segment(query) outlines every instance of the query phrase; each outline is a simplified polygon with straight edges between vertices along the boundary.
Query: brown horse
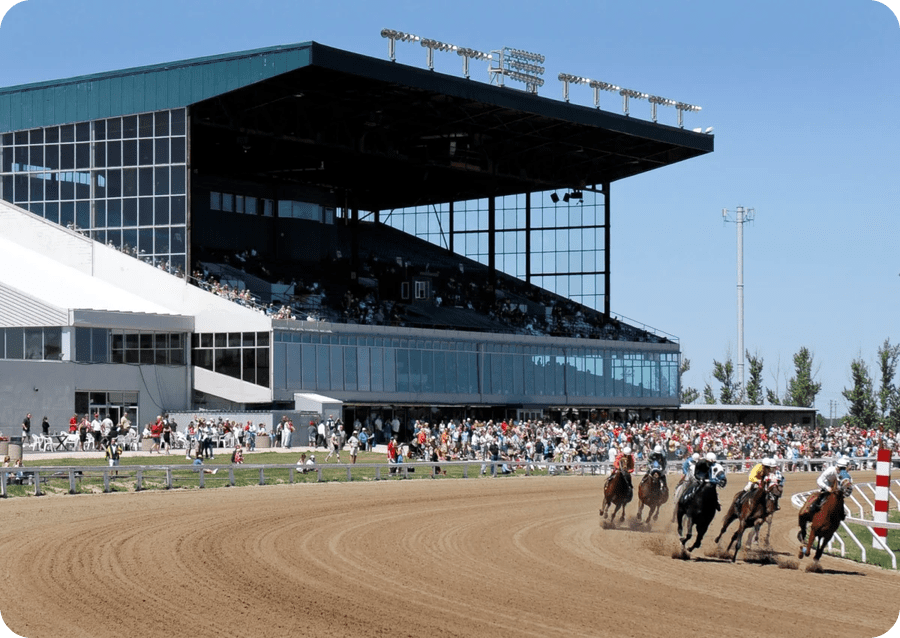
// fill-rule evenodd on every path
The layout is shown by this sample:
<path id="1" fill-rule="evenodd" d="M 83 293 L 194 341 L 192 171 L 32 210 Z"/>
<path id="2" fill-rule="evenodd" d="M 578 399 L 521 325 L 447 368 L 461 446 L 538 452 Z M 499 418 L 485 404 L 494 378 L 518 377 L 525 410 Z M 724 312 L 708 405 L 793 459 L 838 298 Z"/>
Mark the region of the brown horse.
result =
<path id="1" fill-rule="evenodd" d="M 646 504 L 648 510 L 646 522 L 649 523 L 651 518 L 657 521 L 661 506 L 667 502 L 669 498 L 669 491 L 667 485 L 663 482 L 660 470 L 654 469 L 646 474 L 640 482 L 638 491 L 639 503 L 639 508 L 637 514 L 637 521 L 640 522 L 643 508 Z"/>
<path id="2" fill-rule="evenodd" d="M 615 520 L 616 514 L 621 510 L 621 515 L 620 522 L 624 520 L 625 514 L 625 507 L 632 497 L 631 489 L 629 490 L 627 479 L 621 471 L 616 469 L 607 481 L 604 488 L 604 502 L 603 506 L 600 510 L 600 515 L 605 518 L 611 505 L 616 505 L 610 519 L 611 522 Z"/>
<path id="3" fill-rule="evenodd" d="M 760 486 L 754 489 L 739 503 L 738 502 L 743 493 L 739 492 L 725 514 L 721 530 L 714 542 L 718 543 L 729 525 L 735 520 L 739 520 L 739 525 L 732 537 L 726 550 L 726 554 L 730 550 L 732 545 L 736 544 L 735 551 L 731 561 L 735 562 L 742 545 L 743 535 L 748 526 L 757 529 L 769 514 L 768 504 L 770 500 L 769 495 L 779 487 L 776 481 L 767 480 Z"/>
<path id="4" fill-rule="evenodd" d="M 774 513 L 778 508 L 778 501 L 783 494 L 783 486 L 777 483 L 769 492 L 769 497 L 766 502 L 768 514 L 764 520 L 757 523 L 754 527 L 748 540 L 748 546 L 755 542 L 758 546 L 760 543 L 760 534 L 762 525 L 767 523 L 767 534 L 765 543 L 766 547 L 770 545 L 770 536 Z"/>
<path id="5" fill-rule="evenodd" d="M 814 560 L 818 562 L 824 550 L 846 515 L 844 508 L 844 499 L 852 493 L 853 487 L 851 479 L 846 478 L 841 480 L 825 498 L 824 502 L 817 512 L 810 516 L 808 511 L 812 503 L 820 494 L 815 493 L 810 496 L 798 516 L 800 531 L 798 535 L 801 545 L 798 558 L 802 559 L 805 555 L 809 555 L 813 542 L 818 538 L 818 542 Z M 807 525 L 811 524 L 808 540 L 806 540 Z"/>

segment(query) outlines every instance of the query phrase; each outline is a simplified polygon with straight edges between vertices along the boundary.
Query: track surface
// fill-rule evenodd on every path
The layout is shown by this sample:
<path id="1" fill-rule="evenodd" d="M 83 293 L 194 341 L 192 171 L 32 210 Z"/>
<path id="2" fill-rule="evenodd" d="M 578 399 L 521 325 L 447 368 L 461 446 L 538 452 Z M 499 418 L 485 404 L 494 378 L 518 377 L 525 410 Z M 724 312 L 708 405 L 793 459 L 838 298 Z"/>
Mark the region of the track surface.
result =
<path id="1" fill-rule="evenodd" d="M 742 554 L 735 565 L 714 551 L 719 515 L 690 561 L 676 558 L 678 543 L 669 502 L 650 531 L 629 529 L 638 501 L 628 504 L 625 525 L 605 530 L 598 517 L 603 477 L 513 477 L 478 480 L 424 480 L 234 488 L 201 491 L 17 498 L 0 502 L 4 525 L 0 531 L 0 611 L 7 627 L 26 638 L 136 637 L 434 636 L 641 636 L 731 635 L 876 637 L 890 630 L 900 613 L 900 574 L 824 556 L 819 574 L 805 571 L 810 559 L 797 560 L 796 513 L 787 495 L 814 488 L 814 475 L 789 475 L 783 506 L 772 528 L 770 560 Z M 725 504 L 743 484 L 736 474 L 720 500 Z M 856 481 L 874 481 L 874 473 L 857 472 Z"/>

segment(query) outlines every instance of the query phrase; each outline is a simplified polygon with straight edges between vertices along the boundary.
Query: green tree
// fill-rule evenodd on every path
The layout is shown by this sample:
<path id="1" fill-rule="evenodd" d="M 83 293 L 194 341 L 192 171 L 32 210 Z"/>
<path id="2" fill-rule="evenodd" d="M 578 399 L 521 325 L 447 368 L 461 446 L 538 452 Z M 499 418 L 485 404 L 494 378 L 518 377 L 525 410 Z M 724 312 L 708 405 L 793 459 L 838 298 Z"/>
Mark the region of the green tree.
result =
<path id="1" fill-rule="evenodd" d="M 684 405 L 693 403 L 699 398 L 700 393 L 697 389 L 690 387 L 684 387 L 681 383 L 684 373 L 690 370 L 690 360 L 683 356 L 679 371 L 679 385 L 682 389 L 680 395 L 680 403 Z"/>
<path id="2" fill-rule="evenodd" d="M 821 383 L 814 382 L 813 363 L 814 356 L 806 347 L 802 347 L 793 357 L 795 368 L 795 376 L 788 381 L 784 404 L 801 407 L 813 407 L 816 396 L 821 389 Z"/>
<path id="3" fill-rule="evenodd" d="M 849 413 L 845 421 L 852 426 L 867 428 L 874 426 L 878 418 L 878 410 L 873 388 L 873 383 L 867 365 L 860 357 L 851 362 L 851 374 L 852 388 L 844 389 L 842 393 L 849 403 Z"/>
<path id="4" fill-rule="evenodd" d="M 752 355 L 747 350 L 746 355 L 749 365 L 749 380 L 746 385 L 745 396 L 745 403 L 752 405 L 763 405 L 763 400 L 762 379 L 763 361 L 762 357 Z"/>
<path id="5" fill-rule="evenodd" d="M 900 391 L 894 381 L 900 357 L 900 345 L 891 345 L 887 338 L 878 350 L 878 359 L 881 376 L 881 381 L 878 393 L 878 405 L 882 419 L 886 426 L 893 430 L 897 429 L 900 419 Z"/>
<path id="6" fill-rule="evenodd" d="M 740 400 L 741 390 L 739 386 L 733 378 L 734 370 L 734 364 L 729 357 L 723 364 L 715 360 L 713 361 L 713 377 L 721 384 L 719 396 L 720 403 L 728 405 L 736 403 Z"/>
<path id="7" fill-rule="evenodd" d="M 705 404 L 711 405 L 716 403 L 716 401 L 713 390 L 709 383 L 707 383 L 704 388 L 703 393 L 703 398 Z"/>

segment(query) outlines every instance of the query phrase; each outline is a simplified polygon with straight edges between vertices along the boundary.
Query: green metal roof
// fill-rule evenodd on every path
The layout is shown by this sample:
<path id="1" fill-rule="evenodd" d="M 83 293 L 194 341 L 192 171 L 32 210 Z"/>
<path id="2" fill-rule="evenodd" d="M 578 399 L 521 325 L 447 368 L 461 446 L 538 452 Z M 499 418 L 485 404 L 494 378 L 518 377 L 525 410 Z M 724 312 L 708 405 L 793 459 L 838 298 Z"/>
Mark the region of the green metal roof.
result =
<path id="1" fill-rule="evenodd" d="M 66 79 L 0 88 L 0 132 L 11 131 L 182 107 L 306 66 L 310 63 L 312 42 L 278 46 L 95 74 Z"/>

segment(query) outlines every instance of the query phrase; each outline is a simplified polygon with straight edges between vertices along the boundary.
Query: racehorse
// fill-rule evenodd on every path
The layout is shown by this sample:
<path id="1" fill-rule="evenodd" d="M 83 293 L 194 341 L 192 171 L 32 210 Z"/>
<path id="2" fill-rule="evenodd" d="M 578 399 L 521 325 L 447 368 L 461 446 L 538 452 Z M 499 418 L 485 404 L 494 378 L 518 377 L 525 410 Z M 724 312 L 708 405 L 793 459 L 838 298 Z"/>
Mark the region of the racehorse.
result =
<path id="1" fill-rule="evenodd" d="M 770 533 L 774 514 L 778 507 L 777 501 L 783 494 L 783 485 L 777 482 L 770 488 L 769 495 L 770 497 L 766 500 L 767 514 L 766 518 L 755 525 L 748 540 L 748 546 L 755 542 L 759 546 L 761 528 L 764 523 L 767 524 L 767 534 L 765 544 L 769 546 Z"/>
<path id="2" fill-rule="evenodd" d="M 718 501 L 716 484 L 712 482 L 703 482 L 688 499 L 680 498 L 677 505 L 678 532 L 684 550 L 686 544 L 692 537 L 692 529 L 696 527 L 697 538 L 694 544 L 686 551 L 690 552 L 699 547 L 704 536 L 715 514 L 720 508 Z M 683 530 L 687 532 L 683 536 Z"/>
<path id="3" fill-rule="evenodd" d="M 846 515 L 844 508 L 844 499 L 852 493 L 853 488 L 852 481 L 848 478 L 844 478 L 839 483 L 825 498 L 824 502 L 818 511 L 810 518 L 808 511 L 810 506 L 819 495 L 814 493 L 808 498 L 798 517 L 800 528 L 798 535 L 801 545 L 798 558 L 802 559 L 805 555 L 809 555 L 814 540 L 818 538 L 818 542 L 814 560 L 818 562 L 824 550 Z M 806 540 L 807 526 L 811 522 L 808 541 Z M 802 545 L 805 541 L 806 545 Z"/>
<path id="4" fill-rule="evenodd" d="M 639 485 L 638 493 L 639 501 L 639 508 L 637 514 L 637 521 L 640 522 L 643 508 L 646 504 L 648 508 L 647 521 L 649 523 L 650 519 L 657 520 L 661 506 L 667 502 L 669 498 L 669 491 L 667 485 L 663 484 L 661 470 L 654 468 L 644 476 Z"/>
<path id="5" fill-rule="evenodd" d="M 627 480 L 622 472 L 616 469 L 607 481 L 604 488 L 604 502 L 603 506 L 600 510 L 601 517 L 606 517 L 610 505 L 616 505 L 609 521 L 614 521 L 617 514 L 621 508 L 621 515 L 620 522 L 624 520 L 625 512 L 625 507 L 632 497 L 629 490 Z"/>
<path id="6" fill-rule="evenodd" d="M 773 488 L 779 486 L 775 481 L 767 480 L 764 484 L 751 491 L 739 505 L 737 500 L 742 494 L 738 493 L 725 515 L 721 531 L 715 540 L 717 544 L 733 520 L 739 520 L 739 526 L 733 535 L 726 550 L 726 554 L 736 542 L 735 551 L 732 559 L 734 563 L 742 545 L 743 535 L 748 526 L 752 526 L 758 532 L 758 528 L 770 513 L 768 507 L 769 495 Z"/>

